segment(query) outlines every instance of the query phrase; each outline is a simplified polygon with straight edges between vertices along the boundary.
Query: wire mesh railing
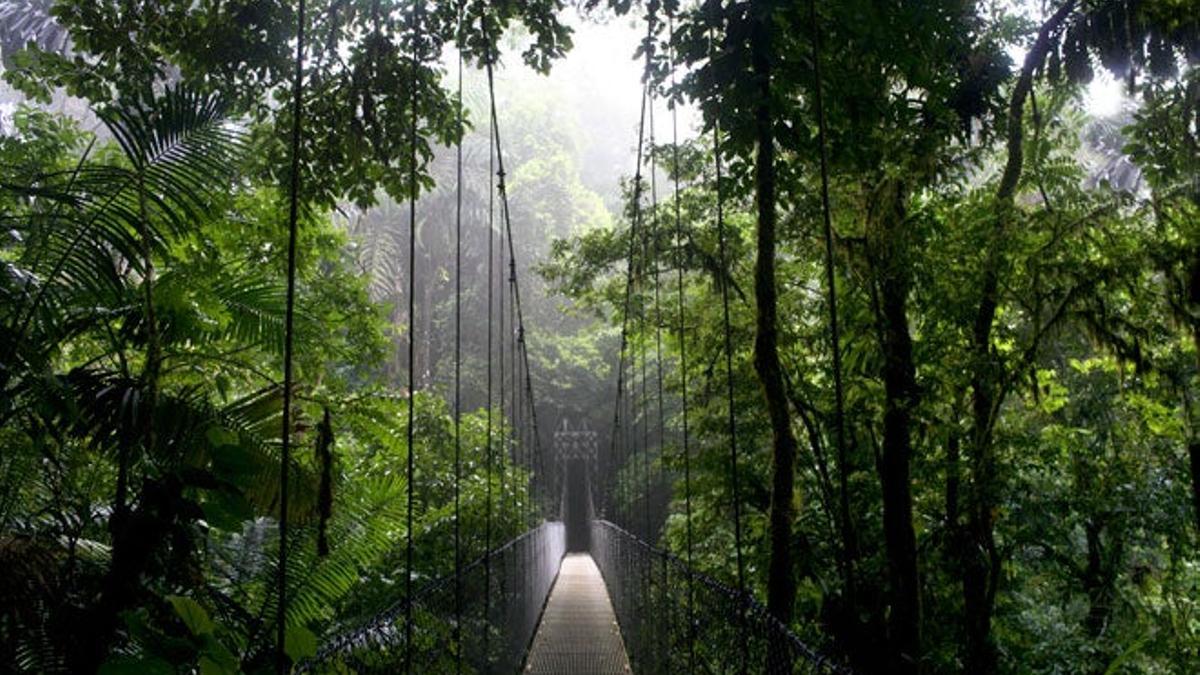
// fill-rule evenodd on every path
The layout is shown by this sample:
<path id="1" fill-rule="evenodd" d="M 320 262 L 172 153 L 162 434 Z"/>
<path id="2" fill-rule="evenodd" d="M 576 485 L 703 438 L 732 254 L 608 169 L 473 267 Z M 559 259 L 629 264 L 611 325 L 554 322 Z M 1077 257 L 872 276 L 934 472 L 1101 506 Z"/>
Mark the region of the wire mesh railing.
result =
<path id="1" fill-rule="evenodd" d="M 850 673 L 848 669 L 808 646 L 753 598 L 706 575 L 691 570 L 682 559 L 649 544 L 611 522 L 596 519 L 591 525 L 591 553 L 605 580 L 634 673 L 759 673 L 774 675 Z"/>
<path id="2" fill-rule="evenodd" d="M 565 532 L 562 522 L 545 522 L 463 567 L 460 578 L 462 598 L 462 645 L 455 645 L 455 585 L 453 575 L 431 582 L 414 593 L 412 644 L 406 644 L 405 618 L 409 599 L 403 599 L 322 645 L 317 655 L 300 666 L 298 672 L 321 673 L 331 672 L 384 673 L 410 672 L 415 673 L 513 673 L 520 668 L 565 553 Z"/>

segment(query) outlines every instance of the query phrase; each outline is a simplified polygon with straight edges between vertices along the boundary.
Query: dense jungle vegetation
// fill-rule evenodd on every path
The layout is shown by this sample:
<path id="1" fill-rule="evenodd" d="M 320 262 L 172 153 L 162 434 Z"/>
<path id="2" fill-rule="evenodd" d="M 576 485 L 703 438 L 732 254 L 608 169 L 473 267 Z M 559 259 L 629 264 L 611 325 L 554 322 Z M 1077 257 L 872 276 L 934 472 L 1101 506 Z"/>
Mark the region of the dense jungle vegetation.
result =
<path id="1" fill-rule="evenodd" d="M 484 471 L 486 439 L 508 435 L 501 402 L 488 399 L 491 269 L 508 265 L 488 247 L 496 171 L 483 63 L 497 53 L 505 75 L 497 95 L 542 447 L 560 418 L 587 422 L 608 446 L 623 325 L 630 349 L 664 369 L 666 426 L 639 456 L 609 457 L 608 515 L 653 514 L 641 536 L 682 553 L 691 521 L 695 566 L 723 581 L 736 580 L 731 495 L 738 495 L 747 587 L 806 641 L 863 673 L 1194 673 L 1200 670 L 1200 166 L 1200 8 L 1195 0 L 750 0 L 423 1 L 419 44 L 410 29 L 414 0 L 314 0 L 308 4 L 302 124 L 290 479 L 287 656 L 299 662 L 340 629 L 393 603 L 403 588 L 406 519 L 412 516 L 418 584 L 453 571 L 455 417 L 461 415 L 463 558 L 484 552 L 485 512 L 492 512 L 493 546 L 556 514 L 529 495 L 533 438 L 513 447 L 503 472 Z M 5 107 L 0 132 L 0 671 L 39 673 L 271 672 L 275 665 L 284 343 L 296 3 L 285 0 L 0 0 Z M 634 54 L 656 96 L 643 167 L 633 165 L 637 129 L 614 123 L 601 90 L 586 121 L 543 76 L 571 58 L 572 38 L 598 22 L 624 22 L 646 37 Z M 461 406 L 454 410 L 455 217 L 459 203 L 464 217 Z M 1083 104 L 1093 79 L 1119 81 L 1124 103 L 1103 116 Z M 727 395 L 733 392 L 741 488 L 730 485 Z M 695 111 L 699 127 L 672 135 L 669 101 Z M 682 394 L 686 393 L 691 477 L 683 484 Z M 416 255 L 408 257 L 408 198 L 417 197 Z M 629 474 L 647 464 L 663 479 L 646 489 Z M 415 390 L 408 390 L 409 318 L 414 322 Z M 404 467 L 411 453 L 416 466 L 410 515 Z M 648 282 L 625 299 L 631 269 Z M 455 77 L 459 53 L 467 64 L 460 98 Z M 405 440 L 412 405 L 417 444 Z"/>

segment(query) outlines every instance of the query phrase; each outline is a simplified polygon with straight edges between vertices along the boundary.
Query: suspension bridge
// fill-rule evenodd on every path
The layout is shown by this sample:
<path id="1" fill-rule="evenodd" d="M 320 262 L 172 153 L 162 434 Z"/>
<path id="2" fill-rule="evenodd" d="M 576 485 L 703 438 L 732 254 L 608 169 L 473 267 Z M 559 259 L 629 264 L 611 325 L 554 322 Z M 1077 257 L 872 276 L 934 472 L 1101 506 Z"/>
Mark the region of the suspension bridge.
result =
<path id="1" fill-rule="evenodd" d="M 559 511 L 514 539 L 462 566 L 456 574 L 435 581 L 325 643 L 316 657 L 300 665 L 299 672 L 323 672 L 508 673 L 595 675 L 630 673 L 842 673 L 844 668 L 811 649 L 747 593 L 694 570 L 685 561 L 595 513 L 589 495 L 598 474 L 596 432 L 573 428 L 565 421 L 555 433 Z"/>
<path id="2" fill-rule="evenodd" d="M 731 377 L 727 394 L 731 517 L 736 580 L 728 584 L 698 571 L 693 562 L 692 504 L 683 264 L 675 264 L 678 304 L 673 310 L 663 305 L 659 262 L 684 246 L 675 170 L 673 228 L 660 216 L 654 116 L 653 35 L 671 23 L 656 18 L 653 7 L 647 19 L 646 75 L 641 97 L 618 368 L 607 452 L 602 451 L 597 431 L 559 419 L 549 452 L 544 451 L 530 366 L 495 92 L 494 53 L 482 59 L 488 83 L 491 185 L 487 227 L 487 326 L 487 378 L 488 422 L 484 462 L 489 482 L 483 556 L 465 561 L 459 499 L 463 454 L 459 433 L 462 351 L 462 146 L 457 146 L 458 208 L 455 222 L 456 276 L 454 375 L 454 571 L 420 586 L 413 576 L 414 451 L 417 431 L 410 404 L 406 421 L 408 500 L 404 579 L 398 599 L 378 613 L 343 626 L 308 659 L 292 665 L 283 648 L 287 623 L 287 489 L 281 490 L 277 652 L 279 672 L 620 674 L 625 673 L 842 673 L 845 667 L 810 648 L 747 591 L 739 504 L 737 427 Z M 283 442 L 279 479 L 288 482 L 293 307 L 297 216 L 300 191 L 299 147 L 303 129 L 305 7 L 300 1 L 294 78 L 288 294 L 285 339 Z M 667 476 L 664 461 L 652 471 L 649 450 L 666 451 L 663 351 L 664 325 L 678 342 L 679 450 L 683 476 Z M 653 522 L 650 503 L 669 494 L 682 477 L 686 538 L 682 557 L 655 544 L 660 523 Z M 415 259 L 417 199 L 417 101 L 412 95 L 409 261 Z M 493 471 L 504 486 L 506 467 L 523 469 L 529 499 L 519 505 L 490 493 Z M 413 265 L 408 265 L 408 391 L 415 391 L 417 331 Z M 726 236 L 721 194 L 720 129 L 713 130 L 717 202 L 715 227 L 721 264 L 726 262 Z M 520 509 L 517 519 L 529 528 L 508 542 L 492 540 L 493 510 Z M 414 73 L 423 53 L 421 4 L 416 2 L 411 17 Z M 732 374 L 728 289 L 722 284 L 726 376 Z M 671 105 L 673 164 L 679 166 L 677 122 Z M 462 101 L 463 55 L 458 58 L 458 95 Z M 635 322 L 640 334 L 654 339 L 631 340 Z M 486 14 L 479 19 L 484 36 L 490 31 Z M 667 54 L 668 70 L 674 79 L 674 54 Z"/>

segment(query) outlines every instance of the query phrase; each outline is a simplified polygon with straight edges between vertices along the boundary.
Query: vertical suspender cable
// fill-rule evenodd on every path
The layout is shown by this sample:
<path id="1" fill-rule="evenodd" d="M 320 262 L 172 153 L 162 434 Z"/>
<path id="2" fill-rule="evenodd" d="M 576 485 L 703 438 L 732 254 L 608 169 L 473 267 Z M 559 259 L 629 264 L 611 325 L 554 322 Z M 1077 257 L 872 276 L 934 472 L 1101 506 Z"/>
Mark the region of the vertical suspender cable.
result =
<path id="1" fill-rule="evenodd" d="M 522 339 L 521 344 L 521 353 L 525 376 L 525 384 L 530 434 L 530 446 L 534 456 L 530 467 L 533 472 L 534 485 L 541 484 L 542 498 L 546 498 L 544 492 L 546 487 L 544 469 L 544 460 L 541 445 L 533 393 L 531 371 L 529 361 L 527 340 Z M 535 526 L 542 518 L 536 510 L 533 514 Z M 534 495 L 537 496 L 539 490 L 534 490 Z"/>
<path id="2" fill-rule="evenodd" d="M 737 428 L 734 401 L 734 387 L 732 357 L 732 343 L 729 296 L 729 283 L 732 276 L 732 263 L 727 256 L 726 233 L 724 218 L 724 200 L 721 182 L 722 178 L 720 113 L 719 107 L 714 114 L 713 135 L 716 200 L 716 223 L 718 238 L 720 269 L 730 278 L 722 278 L 720 283 L 727 383 L 726 389 L 730 451 L 731 499 L 734 530 L 738 588 L 744 595 L 747 591 L 742 550 L 742 541 Z M 745 673 L 747 666 L 746 642 L 743 638 L 741 671 Z M 744 613 L 740 610 L 738 619 L 741 630 L 745 631 Z"/>
<path id="3" fill-rule="evenodd" d="M 815 0 L 809 0 L 810 26 L 813 68 L 814 72 L 814 99 L 818 120 L 818 134 L 820 165 L 825 268 L 835 400 L 835 434 L 839 466 L 839 477 L 842 547 L 842 571 L 848 599 L 853 603 L 854 591 L 854 577 L 852 548 L 853 537 L 849 503 L 846 448 L 844 426 L 844 388 L 840 349 L 840 336 L 838 319 L 832 222 L 829 188 L 827 130 L 822 89 L 822 77 L 817 13 Z"/>
<path id="4" fill-rule="evenodd" d="M 511 513 L 511 497 L 508 482 L 509 456 L 509 435 L 511 428 L 506 417 L 506 347 L 505 295 L 506 289 L 503 256 L 506 238 L 504 228 L 500 226 L 497 253 L 496 281 L 498 321 L 498 334 L 499 388 L 498 392 L 500 432 L 498 440 L 499 485 L 498 511 L 500 524 L 504 538 L 508 539 Z M 500 585 L 500 595 L 504 613 L 508 608 L 508 555 L 501 555 Z M 493 174 L 496 179 L 495 186 L 498 194 L 503 190 L 502 171 L 497 165 Z M 489 116 L 493 144 L 495 140 L 496 122 Z"/>
<path id="5" fill-rule="evenodd" d="M 491 181 L 494 165 L 494 140 L 489 121 L 489 168 L 487 176 L 488 183 L 487 252 L 487 281 L 486 340 L 487 360 L 486 395 L 487 404 L 485 467 L 486 484 L 485 493 L 484 579 L 483 640 L 483 660 L 485 673 L 490 667 L 490 655 L 489 644 L 490 638 L 492 519 L 493 425 L 493 359 L 494 287 L 492 282 L 495 274 L 494 265 L 494 186 Z"/>
<path id="6" fill-rule="evenodd" d="M 659 485 L 666 485 L 664 449 L 665 437 L 664 381 L 662 357 L 662 332 L 661 287 L 659 274 L 660 232 L 657 186 L 657 164 L 655 154 L 656 147 L 654 132 L 654 99 L 651 95 L 649 114 L 650 135 L 651 211 L 651 244 L 648 250 L 653 261 L 651 270 L 654 292 L 653 300 L 654 314 L 657 402 L 658 406 L 658 433 L 657 446 L 659 450 Z"/>
<path id="7" fill-rule="evenodd" d="M 297 15 L 297 34 L 293 91 L 293 122 L 291 138 L 291 165 L 288 224 L 287 279 L 284 342 L 284 366 L 281 454 L 279 477 L 280 485 L 279 542 L 277 588 L 277 605 L 276 668 L 281 675 L 288 670 L 288 659 L 285 649 L 287 606 L 287 592 L 288 500 L 290 453 L 291 447 L 294 315 L 296 275 L 296 257 L 300 180 L 300 155 L 303 85 L 303 55 L 305 40 L 306 0 L 299 0 Z"/>
<path id="8" fill-rule="evenodd" d="M 674 192 L 673 199 L 677 256 L 678 331 L 680 359 L 680 380 L 682 431 L 681 436 L 684 473 L 685 527 L 685 552 L 688 569 L 693 567 L 692 497 L 690 451 L 689 442 L 688 369 L 685 312 L 686 300 L 684 278 L 685 257 L 684 252 L 685 240 L 681 214 L 679 145 L 677 111 L 676 105 L 672 102 L 671 107 L 672 129 L 672 155 Z M 691 575 L 687 575 L 688 673 L 695 672 L 694 590 Z M 674 53 L 673 17 L 668 13 L 669 64 L 672 92 L 676 84 Z"/>
<path id="9" fill-rule="evenodd" d="M 643 541 L 650 542 L 652 538 L 650 462 L 650 431 L 651 423 L 648 368 L 648 319 L 647 303 L 644 289 L 639 295 L 641 395 L 642 441 L 642 483 Z M 643 572 L 645 580 L 641 598 L 642 608 L 639 613 L 643 622 L 649 622 L 649 603 L 651 599 L 650 586 L 654 561 L 651 556 L 643 556 L 646 570 Z M 651 226 L 643 226 L 643 239 L 640 281 L 644 287 L 648 269 L 654 262 L 650 254 Z M 652 640 L 644 639 L 643 659 L 648 668 L 652 662 L 653 648 Z M 647 86 L 648 109 L 652 107 L 652 100 L 648 94 L 652 86 L 648 81 Z M 653 147 L 652 141 L 648 146 Z"/>
<path id="10" fill-rule="evenodd" d="M 652 540 L 650 460 L 650 429 L 651 425 L 648 367 L 648 319 L 647 302 L 644 289 L 639 295 L 639 328 L 641 383 L 642 448 L 642 484 L 643 538 L 647 543 Z M 655 6 L 653 0 L 648 3 L 646 49 L 645 97 L 647 112 L 648 141 L 646 155 L 650 159 L 651 175 L 651 195 L 654 195 L 653 175 L 654 129 L 653 107 L 654 103 L 654 87 L 652 70 L 655 23 Z M 651 556 L 644 556 L 645 568 L 643 574 L 645 580 L 641 595 L 642 608 L 639 612 L 643 621 L 649 623 L 650 629 L 643 628 L 643 662 L 647 668 L 652 667 L 654 651 L 654 640 L 651 633 L 653 623 L 644 615 L 648 614 L 651 600 L 651 584 L 654 561 Z M 642 229 L 643 242 L 639 280 L 641 288 L 645 288 L 647 276 L 657 265 L 657 261 L 652 254 L 653 240 L 655 233 L 654 213 L 652 209 L 650 216 L 650 223 Z M 634 206 L 641 211 L 641 202 Z"/>
<path id="11" fill-rule="evenodd" d="M 620 480 L 620 469 L 621 463 L 618 453 L 623 451 L 624 437 L 621 424 L 622 420 L 621 412 L 623 404 L 624 372 L 624 360 L 626 337 L 625 322 L 628 316 L 623 314 L 621 335 L 619 345 L 619 355 L 616 386 L 614 392 L 614 405 L 613 428 L 610 437 L 610 446 L 608 456 L 611 463 L 610 470 L 612 478 L 616 483 L 613 490 L 612 519 L 617 522 L 621 522 L 622 500 L 622 492 Z"/>
<path id="12" fill-rule="evenodd" d="M 518 360 L 520 333 L 515 311 L 516 307 L 514 288 L 515 282 L 515 261 L 511 257 L 509 261 L 510 273 L 509 281 L 510 303 L 509 307 L 511 329 L 513 333 L 510 344 L 511 382 L 511 409 L 513 417 L 513 454 L 515 467 L 520 470 L 524 470 L 522 435 L 523 434 L 521 400 L 519 383 Z M 527 480 L 523 479 L 516 493 L 518 522 L 523 531 L 525 527 L 526 519 Z"/>
<path id="13" fill-rule="evenodd" d="M 409 212 L 410 226 L 408 248 L 409 258 L 408 281 L 408 388 L 409 400 L 406 433 L 407 448 L 406 479 L 406 503 L 405 590 L 405 672 L 412 674 L 413 619 L 413 586 L 414 564 L 413 514 L 414 506 L 415 449 L 414 444 L 416 394 L 415 389 L 415 325 L 416 209 L 417 189 L 418 100 L 417 96 L 420 40 L 419 25 L 420 0 L 417 1 L 411 14 L 412 46 L 410 91 L 411 123 L 409 182 Z"/>
<path id="14" fill-rule="evenodd" d="M 645 541 L 650 539 L 649 486 L 649 416 L 647 390 L 647 358 L 646 341 L 647 327 L 646 304 L 643 291 L 648 264 L 648 235 L 640 198 L 634 205 L 637 220 L 641 221 L 640 234 L 641 239 L 635 279 L 637 333 L 636 349 L 631 349 L 631 365 L 634 365 L 632 383 L 635 403 L 634 422 L 634 452 L 631 478 L 635 485 L 634 494 L 641 492 L 640 504 L 642 517 L 636 532 L 640 532 L 640 538 Z M 644 564 L 645 569 L 638 573 L 641 581 L 636 598 L 637 633 L 639 638 L 633 646 L 635 650 L 634 657 L 642 668 L 648 668 L 651 642 L 647 637 L 649 583 L 652 560 L 647 556 L 637 556 Z M 651 84 L 647 72 L 644 99 L 647 110 L 651 107 L 650 94 Z M 636 486 L 639 470 L 642 477 L 640 491 Z M 639 432 L 638 427 L 639 421 L 641 426 L 640 441 L 640 453 L 638 452 Z M 636 389 L 640 378 L 640 396 Z"/>
<path id="15" fill-rule="evenodd" d="M 485 15 L 481 20 L 485 44 L 485 66 L 488 82 L 491 120 L 496 152 L 498 187 L 501 204 L 501 215 L 504 229 L 507 234 L 507 244 L 509 259 L 511 301 L 510 314 L 510 322 L 517 332 L 517 341 L 522 345 L 519 353 L 514 344 L 511 367 L 513 388 L 518 386 L 517 363 L 517 353 L 523 354 L 526 383 L 531 410 L 534 404 L 534 398 L 523 337 L 525 333 L 519 283 L 516 271 L 515 246 L 509 205 L 505 180 L 505 172 L 502 147 L 494 89 L 494 77 L 493 56 L 490 52 L 489 36 Z M 531 413 L 530 418 L 533 425 L 530 430 L 533 435 L 537 437 L 536 415 Z M 514 391 L 514 412 L 517 403 Z"/>
<path id="16" fill-rule="evenodd" d="M 650 450 L 650 423 L 647 366 L 647 318 L 646 303 L 639 292 L 639 334 L 641 385 L 641 396 L 640 401 L 642 424 L 642 467 L 643 491 L 642 500 L 643 522 L 643 539 L 649 542 L 651 534 L 651 520 L 649 508 L 650 486 L 649 454 Z M 643 227 L 643 243 L 641 261 L 641 274 L 639 274 L 639 285 L 644 284 L 647 269 L 653 262 L 649 257 L 650 236 L 649 227 Z"/>
<path id="17" fill-rule="evenodd" d="M 727 398 L 728 428 L 730 447 L 730 462 L 732 485 L 732 506 L 734 526 L 738 586 L 741 591 L 745 592 L 744 566 L 742 549 L 737 434 L 737 426 L 735 413 L 732 356 L 732 343 L 729 300 L 729 279 L 722 279 L 720 284 L 722 300 L 724 342 L 727 380 Z M 714 123 L 714 157 L 716 200 L 716 221 L 718 236 L 719 258 L 723 272 L 731 263 L 727 256 L 726 233 L 723 210 L 722 172 L 720 130 L 720 123 L 718 119 Z M 730 268 L 728 274 L 733 275 Z"/>
<path id="18" fill-rule="evenodd" d="M 523 434 L 518 353 L 521 333 L 516 311 L 516 296 L 515 292 L 516 276 L 515 258 L 509 257 L 509 289 L 510 351 L 510 413 L 512 417 L 512 450 L 514 466 L 514 477 L 518 475 L 517 471 L 524 470 L 522 439 Z M 528 493 L 527 475 L 520 483 L 514 482 L 514 504 L 516 521 L 521 531 L 527 526 L 526 512 L 526 504 Z M 510 233 L 509 244 L 513 243 Z M 503 194 L 507 184 L 500 192 Z"/>
<path id="19" fill-rule="evenodd" d="M 626 428 L 621 425 L 621 411 L 624 391 L 625 353 L 628 346 L 628 327 L 634 276 L 634 259 L 636 247 L 639 215 L 640 210 L 636 212 L 630 226 L 623 314 L 620 340 L 618 370 L 613 429 L 610 446 L 610 455 L 615 458 L 619 434 L 623 439 L 627 435 L 621 432 Z M 641 173 L 645 116 L 645 90 L 643 88 L 637 148 L 637 160 L 634 180 L 633 197 L 635 204 L 640 202 Z M 617 507 L 622 508 L 620 471 L 622 462 L 615 462 L 614 476 L 617 481 L 618 497 Z"/>
<path id="20" fill-rule="evenodd" d="M 488 84 L 491 124 L 495 144 L 499 195 L 504 231 L 507 235 L 508 243 L 511 300 L 510 309 L 510 324 L 517 329 L 517 340 L 514 344 L 511 366 L 513 393 L 513 415 L 520 416 L 518 389 L 519 384 L 517 354 L 521 353 L 524 359 L 526 382 L 531 410 L 534 403 L 531 378 L 528 369 L 528 361 L 525 353 L 524 336 L 525 332 L 519 286 L 516 271 L 515 244 L 505 178 L 505 170 L 495 94 L 493 55 L 491 51 L 490 39 L 485 12 L 480 19 L 485 51 L 484 60 Z M 521 554 L 527 564 L 530 552 L 528 545 L 522 545 Z M 532 433 L 537 436 L 536 417 L 531 413 L 530 418 L 534 423 Z"/>
<path id="21" fill-rule="evenodd" d="M 507 480 L 509 437 L 511 427 L 506 421 L 506 385 L 505 348 L 506 330 L 504 301 L 505 289 L 503 257 L 506 234 L 502 225 L 499 229 L 499 238 L 494 260 L 499 263 L 496 267 L 496 278 L 498 325 L 498 338 L 497 353 L 499 364 L 499 409 L 500 431 L 498 442 L 499 482 L 499 520 L 504 538 L 508 536 L 509 522 L 507 518 L 511 516 L 511 502 Z M 499 589 L 503 613 L 509 612 L 508 555 L 503 553 L 500 558 Z M 490 167 L 495 178 L 493 185 L 498 194 L 503 195 L 503 165 L 496 164 Z M 490 147 L 494 148 L 498 159 L 497 119 L 489 113 Z M 480 21 L 484 41 L 491 39 L 487 34 L 486 14 L 481 14 Z M 483 58 L 490 79 L 491 75 L 490 50 Z M 489 250 L 489 257 L 494 253 Z"/>
<path id="22" fill-rule="evenodd" d="M 454 635 L 455 653 L 455 673 L 461 673 L 463 660 L 462 629 L 462 596 L 461 509 L 461 375 L 462 349 L 461 327 L 462 319 L 462 218 L 463 196 L 463 147 L 462 140 L 464 131 L 463 108 L 463 53 L 459 46 L 457 64 L 457 79 L 458 109 L 457 113 L 458 139 L 456 145 L 456 204 L 455 227 L 455 337 L 454 360 L 454 565 L 454 591 L 455 613 Z M 460 2 L 458 17 L 458 39 L 461 39 L 463 9 Z"/>
<path id="23" fill-rule="evenodd" d="M 632 481 L 625 469 L 636 452 L 635 378 L 633 345 L 632 340 L 626 338 L 627 359 L 623 408 L 625 417 L 622 427 L 622 441 L 620 465 L 626 476 L 619 482 L 623 491 L 622 504 L 622 527 L 634 531 L 633 499 L 631 493 Z M 631 258 L 629 262 L 631 266 L 635 264 L 635 258 Z M 629 309 L 632 311 L 632 303 Z"/>
<path id="24" fill-rule="evenodd" d="M 506 528 L 506 508 L 511 507 L 510 498 L 506 484 L 508 462 L 508 439 L 511 428 L 507 422 L 505 413 L 507 402 L 506 391 L 505 344 L 506 336 L 505 303 L 504 299 L 506 288 L 503 260 L 503 252 L 506 236 L 502 225 L 499 229 L 499 244 L 496 253 L 498 263 L 496 281 L 498 301 L 498 319 L 499 397 L 499 405 L 500 435 L 498 440 L 500 479 L 499 513 L 501 526 Z M 497 179 L 496 185 L 498 193 L 502 188 L 502 175 L 498 167 L 493 174 Z M 490 120 L 494 144 L 495 136 L 495 120 Z"/>
<path id="25" fill-rule="evenodd" d="M 514 517 L 518 528 L 522 526 L 520 485 L 517 480 L 521 466 L 519 460 L 520 449 L 518 440 L 519 428 L 519 415 L 517 407 L 517 376 L 515 298 L 512 290 L 515 276 L 515 262 L 510 258 L 508 283 L 509 301 L 509 351 L 510 375 L 511 379 L 510 390 L 510 450 L 513 469 L 512 502 Z M 505 178 L 501 167 L 499 189 L 502 199 L 506 189 Z M 511 246 L 511 233 L 508 240 Z"/>
<path id="26" fill-rule="evenodd" d="M 652 86 L 649 104 L 650 149 L 651 239 L 647 252 L 652 262 L 651 270 L 653 286 L 653 297 L 655 342 L 656 396 L 658 411 L 657 449 L 659 453 L 658 488 L 665 489 L 667 485 L 665 454 L 665 416 L 663 390 L 661 287 L 659 275 L 660 247 L 660 230 L 657 188 L 657 171 L 653 88 Z M 669 659 L 670 649 L 660 651 L 663 661 L 657 665 L 660 669 L 669 670 Z M 666 578 L 667 572 L 666 557 L 662 561 L 664 602 L 666 599 Z M 669 623 L 670 618 L 668 613 L 666 617 Z M 648 484 L 647 491 L 649 496 L 650 492 Z M 654 539 L 647 539 L 653 544 Z"/>

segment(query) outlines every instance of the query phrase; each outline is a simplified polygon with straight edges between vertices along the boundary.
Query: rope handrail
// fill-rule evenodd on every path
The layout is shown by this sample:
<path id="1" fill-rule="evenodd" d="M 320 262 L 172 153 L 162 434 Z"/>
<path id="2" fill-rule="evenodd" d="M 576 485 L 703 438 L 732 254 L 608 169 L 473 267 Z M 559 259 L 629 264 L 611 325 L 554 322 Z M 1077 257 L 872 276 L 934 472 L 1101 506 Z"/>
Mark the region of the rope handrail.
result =
<path id="1" fill-rule="evenodd" d="M 559 554 L 550 558 L 560 558 L 565 548 L 562 524 L 554 521 L 545 521 L 462 566 L 458 573 L 450 572 L 428 582 L 408 596 L 402 597 L 323 643 L 315 656 L 298 665 L 295 672 L 300 673 L 317 671 L 323 665 L 340 658 L 352 658 L 357 649 L 389 647 L 396 642 L 405 642 L 406 631 L 398 630 L 396 623 L 417 609 L 432 604 L 427 602 L 466 580 L 471 579 L 477 571 L 486 570 L 491 560 L 502 557 L 524 545 L 537 544 L 534 539 L 544 536 L 550 540 L 546 543 Z M 533 604 L 539 611 L 545 598 L 534 598 Z M 544 579 L 538 579 L 542 586 L 547 594 L 550 586 Z M 453 620 L 453 607 L 445 619 Z M 523 645 L 528 639 L 511 641 Z M 403 658 L 407 662 L 409 655 L 406 648 Z"/>
<path id="2" fill-rule="evenodd" d="M 676 554 L 657 547 L 611 521 L 597 519 L 593 521 L 593 527 L 613 533 L 623 542 L 642 552 L 644 556 L 661 560 L 665 564 L 663 575 L 668 582 L 672 575 L 669 569 L 694 587 L 698 605 L 705 591 L 722 599 L 729 605 L 739 609 L 744 621 L 752 621 L 760 630 L 753 632 L 753 639 L 783 642 L 793 656 L 801 660 L 789 659 L 781 670 L 775 662 L 767 661 L 762 673 L 809 672 L 831 675 L 851 675 L 853 671 L 810 646 L 767 610 L 766 606 L 749 593 L 692 568 Z M 592 535 L 593 555 L 609 587 L 622 631 L 628 642 L 636 642 L 638 638 L 632 633 L 640 627 L 628 625 L 628 614 L 621 608 L 623 579 L 616 578 L 615 570 L 611 569 L 604 551 L 597 550 L 597 545 L 603 538 Z M 661 608 L 650 616 L 638 616 L 637 621 L 671 619 L 671 608 Z M 673 645 L 669 641 L 659 646 L 665 651 L 672 649 Z M 637 570 L 647 569 L 645 565 L 634 565 L 630 569 Z M 734 631 L 733 638 L 741 632 Z"/>

